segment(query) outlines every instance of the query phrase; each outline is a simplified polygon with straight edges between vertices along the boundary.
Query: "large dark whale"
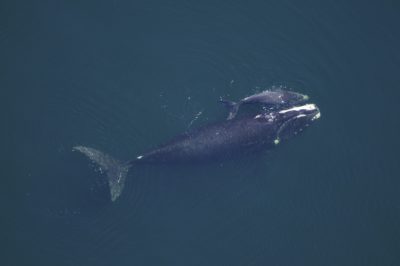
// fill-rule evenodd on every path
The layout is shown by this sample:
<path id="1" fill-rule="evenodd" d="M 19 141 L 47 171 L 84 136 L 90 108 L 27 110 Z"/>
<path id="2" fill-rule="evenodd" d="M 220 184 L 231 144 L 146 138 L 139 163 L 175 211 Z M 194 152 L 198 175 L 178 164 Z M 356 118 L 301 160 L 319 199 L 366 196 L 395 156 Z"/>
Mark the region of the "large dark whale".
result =
<path id="1" fill-rule="evenodd" d="M 102 171 L 106 172 L 111 195 L 111 200 L 114 201 L 121 195 L 129 168 L 135 165 L 153 163 L 174 163 L 197 162 L 213 159 L 231 158 L 240 155 L 258 152 L 264 150 L 273 148 L 282 141 L 296 135 L 302 131 L 314 121 L 320 117 L 320 112 L 318 108 L 315 104 L 307 104 L 299 106 L 292 106 L 289 108 L 259 113 L 255 115 L 209 124 L 184 133 L 161 145 L 138 156 L 134 160 L 126 161 L 120 161 L 102 152 L 95 149 L 83 146 L 77 146 L 72 149 L 81 152 L 98 164 Z"/>

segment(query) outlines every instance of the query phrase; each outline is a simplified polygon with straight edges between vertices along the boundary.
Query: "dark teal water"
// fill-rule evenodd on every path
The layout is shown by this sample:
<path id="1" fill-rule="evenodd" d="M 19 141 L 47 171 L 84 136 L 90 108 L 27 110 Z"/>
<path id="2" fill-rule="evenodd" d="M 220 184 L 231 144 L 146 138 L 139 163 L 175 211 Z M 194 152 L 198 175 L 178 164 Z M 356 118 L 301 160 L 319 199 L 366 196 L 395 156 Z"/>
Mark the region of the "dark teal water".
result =
<path id="1" fill-rule="evenodd" d="M 3 1 L 0 6 L 0 86 L 4 103 L 2 169 L 2 231 L 1 265 L 322 265 L 400 265 L 399 93 L 400 75 L 399 3 L 395 1 L 136 1 Z M 225 118 L 226 112 L 217 102 L 220 96 L 238 99 L 274 85 L 282 85 L 308 95 L 321 108 L 322 118 L 302 135 L 264 155 L 225 163 L 221 165 L 140 167 L 131 170 L 122 198 L 114 204 L 107 203 L 101 174 L 95 172 L 86 158 L 70 151 L 74 145 L 86 145 L 103 150 L 121 159 L 128 159 L 188 128 Z"/>

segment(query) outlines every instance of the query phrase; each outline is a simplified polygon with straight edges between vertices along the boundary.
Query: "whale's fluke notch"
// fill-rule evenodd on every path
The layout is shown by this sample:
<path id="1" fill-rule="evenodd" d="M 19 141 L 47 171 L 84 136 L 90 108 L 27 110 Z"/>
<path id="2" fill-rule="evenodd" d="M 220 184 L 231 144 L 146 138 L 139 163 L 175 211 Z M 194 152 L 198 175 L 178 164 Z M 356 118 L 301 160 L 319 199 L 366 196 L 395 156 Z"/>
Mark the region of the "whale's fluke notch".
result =
<path id="1" fill-rule="evenodd" d="M 100 151 L 89 147 L 81 146 L 76 146 L 71 150 L 78 151 L 86 155 L 90 160 L 98 165 L 101 172 L 105 172 L 107 178 L 110 191 L 111 200 L 114 201 L 120 196 L 124 187 L 126 177 L 128 172 L 131 165 L 127 163 L 122 162 L 116 159 L 111 156 Z"/>

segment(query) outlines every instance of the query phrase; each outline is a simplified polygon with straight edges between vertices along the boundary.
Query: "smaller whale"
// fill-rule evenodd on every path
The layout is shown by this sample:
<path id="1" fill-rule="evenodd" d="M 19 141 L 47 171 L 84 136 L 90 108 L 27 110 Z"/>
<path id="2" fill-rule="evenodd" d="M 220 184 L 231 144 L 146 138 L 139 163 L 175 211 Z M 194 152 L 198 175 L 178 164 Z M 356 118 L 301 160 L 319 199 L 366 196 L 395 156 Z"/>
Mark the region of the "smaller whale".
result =
<path id="1" fill-rule="evenodd" d="M 260 104 L 274 106 L 284 106 L 295 105 L 303 103 L 309 99 L 308 95 L 304 95 L 299 93 L 279 89 L 277 90 L 266 90 L 260 93 L 249 96 L 242 99 L 238 102 L 231 101 L 221 98 L 219 101 L 225 105 L 229 110 L 229 114 L 226 120 L 230 120 L 236 117 L 239 109 L 242 104 Z"/>

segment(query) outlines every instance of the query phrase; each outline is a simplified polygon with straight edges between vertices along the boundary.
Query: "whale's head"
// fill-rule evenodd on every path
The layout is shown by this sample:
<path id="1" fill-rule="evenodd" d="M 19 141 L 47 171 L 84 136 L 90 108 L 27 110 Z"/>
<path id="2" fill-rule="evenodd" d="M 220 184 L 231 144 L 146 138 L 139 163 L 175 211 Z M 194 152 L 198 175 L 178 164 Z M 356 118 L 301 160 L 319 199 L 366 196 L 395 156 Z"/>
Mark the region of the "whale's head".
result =
<path id="1" fill-rule="evenodd" d="M 321 114 L 319 108 L 314 104 L 304 104 L 306 105 L 296 106 L 280 110 L 275 113 L 276 116 L 275 121 L 278 125 L 277 129 L 277 133 L 276 137 L 275 144 L 278 144 L 280 140 L 288 139 L 298 134 L 314 122 L 320 118 Z"/>

